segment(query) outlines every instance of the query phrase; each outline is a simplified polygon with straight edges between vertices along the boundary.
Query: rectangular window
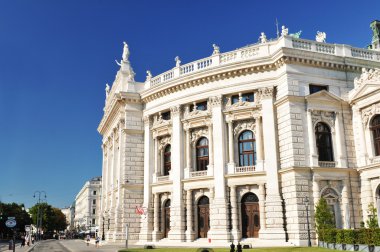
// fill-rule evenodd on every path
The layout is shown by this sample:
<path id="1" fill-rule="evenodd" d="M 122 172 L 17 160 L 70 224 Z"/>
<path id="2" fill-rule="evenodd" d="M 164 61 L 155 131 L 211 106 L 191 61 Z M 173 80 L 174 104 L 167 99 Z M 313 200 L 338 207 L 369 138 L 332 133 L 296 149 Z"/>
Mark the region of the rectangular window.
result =
<path id="1" fill-rule="evenodd" d="M 93 195 L 96 195 L 96 191 L 93 191 Z"/>
<path id="2" fill-rule="evenodd" d="M 96 199 L 93 199 L 93 205 L 96 205 Z"/>
<path id="3" fill-rule="evenodd" d="M 197 110 L 202 110 L 203 111 L 207 110 L 207 102 L 203 102 L 195 104 L 197 105 Z"/>
<path id="4" fill-rule="evenodd" d="M 324 90 L 328 91 L 328 86 L 319 85 L 315 85 L 311 84 L 309 86 L 309 93 L 312 94 L 318 92 L 322 90 Z"/>
<path id="5" fill-rule="evenodd" d="M 95 219 L 92 219 L 92 224 L 95 224 Z"/>
<path id="6" fill-rule="evenodd" d="M 95 214 L 96 210 L 95 209 L 91 209 L 93 210 L 92 213 L 93 214 Z"/>
<path id="7" fill-rule="evenodd" d="M 244 103 L 244 101 L 249 102 L 254 102 L 254 93 L 252 92 L 248 93 L 245 93 L 241 95 L 241 98 Z M 231 98 L 231 103 L 234 104 L 239 102 L 239 95 L 233 95 Z"/>
<path id="8" fill-rule="evenodd" d="M 163 120 L 170 120 L 171 116 L 170 118 L 170 111 L 168 111 L 161 114 Z"/>
<path id="9" fill-rule="evenodd" d="M 239 96 L 237 95 L 233 95 L 231 98 L 231 103 L 234 104 L 239 102 Z"/>

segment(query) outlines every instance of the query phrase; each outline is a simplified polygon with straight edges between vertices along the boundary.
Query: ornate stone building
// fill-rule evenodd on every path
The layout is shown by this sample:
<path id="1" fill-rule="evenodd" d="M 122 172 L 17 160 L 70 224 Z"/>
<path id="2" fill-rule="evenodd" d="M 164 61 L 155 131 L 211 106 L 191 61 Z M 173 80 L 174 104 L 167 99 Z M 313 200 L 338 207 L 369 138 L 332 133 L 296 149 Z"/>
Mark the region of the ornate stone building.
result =
<path id="1" fill-rule="evenodd" d="M 380 70 L 366 70 L 380 67 L 380 52 L 343 45 L 325 43 L 326 33 L 319 33 L 316 41 L 301 39 L 296 35 L 288 35 L 284 26 L 282 36 L 269 42 L 262 32 L 259 43 L 223 53 L 215 44 L 212 56 L 182 65 L 178 56 L 174 68 L 153 78 L 149 70 L 145 83 L 134 82 L 134 73 L 128 60 L 129 50 L 125 43 L 121 67 L 111 88 L 107 85 L 104 115 L 98 129 L 103 137 L 103 185 L 101 222 L 105 223 L 106 240 L 115 241 L 125 239 L 126 225 L 129 225 L 129 240 L 135 242 L 177 243 L 184 242 L 200 243 L 209 239 L 215 243 L 232 241 L 272 241 L 307 244 L 306 196 L 314 206 L 321 197 L 327 198 L 338 228 L 356 228 L 368 218 L 367 209 L 369 202 L 379 202 L 380 192 Z M 140 217 L 134 210 L 141 205 L 146 213 Z M 311 220 L 312 237 L 315 238 L 314 224 Z M 309 207 L 312 221 L 315 207 Z"/>

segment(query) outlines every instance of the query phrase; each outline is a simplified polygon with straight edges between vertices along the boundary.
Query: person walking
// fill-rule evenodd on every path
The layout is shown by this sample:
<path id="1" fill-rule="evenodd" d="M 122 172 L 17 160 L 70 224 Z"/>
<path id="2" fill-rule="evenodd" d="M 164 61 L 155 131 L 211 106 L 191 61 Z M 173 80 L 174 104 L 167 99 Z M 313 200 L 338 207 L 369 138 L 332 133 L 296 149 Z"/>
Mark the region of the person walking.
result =
<path id="1" fill-rule="evenodd" d="M 87 243 L 87 246 L 89 246 L 90 240 L 90 235 L 87 235 L 86 239 Z"/>
<path id="2" fill-rule="evenodd" d="M 96 248 L 99 248 L 100 237 L 98 235 L 96 238 L 95 244 L 96 242 Z"/>

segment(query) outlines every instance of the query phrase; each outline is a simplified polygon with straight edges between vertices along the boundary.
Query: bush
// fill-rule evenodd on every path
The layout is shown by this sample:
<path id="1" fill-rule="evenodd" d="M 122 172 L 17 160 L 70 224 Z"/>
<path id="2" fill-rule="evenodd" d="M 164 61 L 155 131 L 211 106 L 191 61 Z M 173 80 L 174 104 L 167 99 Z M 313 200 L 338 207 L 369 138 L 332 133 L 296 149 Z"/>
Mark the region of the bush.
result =
<path id="1" fill-rule="evenodd" d="M 342 229 L 337 229 L 336 236 L 336 243 L 343 244 L 344 238 L 344 230 Z"/>
<path id="2" fill-rule="evenodd" d="M 344 236 L 343 243 L 346 244 L 356 244 L 357 238 L 357 234 L 356 230 L 348 229 L 346 230 L 344 230 Z"/>
<path id="3" fill-rule="evenodd" d="M 377 229 L 373 229 L 373 242 L 375 246 L 380 246 L 380 228 L 375 228 Z"/>
<path id="4" fill-rule="evenodd" d="M 337 230 L 332 228 L 328 228 L 330 229 L 325 229 L 325 242 L 330 243 L 336 243 L 336 238 Z"/>

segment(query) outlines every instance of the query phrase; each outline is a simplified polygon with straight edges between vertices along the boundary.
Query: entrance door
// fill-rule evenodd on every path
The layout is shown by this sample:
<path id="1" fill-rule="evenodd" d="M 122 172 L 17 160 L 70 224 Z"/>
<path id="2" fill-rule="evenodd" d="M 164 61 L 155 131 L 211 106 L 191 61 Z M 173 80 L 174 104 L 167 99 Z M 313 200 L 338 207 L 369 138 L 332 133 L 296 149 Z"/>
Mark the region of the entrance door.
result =
<path id="1" fill-rule="evenodd" d="M 202 196 L 200 200 L 198 202 L 198 237 L 201 238 L 207 238 L 207 234 L 210 228 L 209 209 L 209 201 L 208 197 L 204 196 Z"/>
<path id="2" fill-rule="evenodd" d="M 242 234 L 243 238 L 256 238 L 258 237 L 258 233 L 260 229 L 260 216 L 258 198 L 255 194 L 251 193 L 247 193 L 249 194 L 244 195 L 241 205 L 242 217 Z"/>
<path id="3" fill-rule="evenodd" d="M 170 205 L 171 203 L 169 198 L 165 203 L 164 210 L 164 237 L 167 238 L 170 230 Z"/>

